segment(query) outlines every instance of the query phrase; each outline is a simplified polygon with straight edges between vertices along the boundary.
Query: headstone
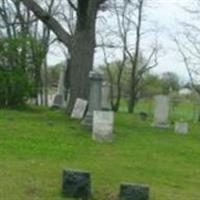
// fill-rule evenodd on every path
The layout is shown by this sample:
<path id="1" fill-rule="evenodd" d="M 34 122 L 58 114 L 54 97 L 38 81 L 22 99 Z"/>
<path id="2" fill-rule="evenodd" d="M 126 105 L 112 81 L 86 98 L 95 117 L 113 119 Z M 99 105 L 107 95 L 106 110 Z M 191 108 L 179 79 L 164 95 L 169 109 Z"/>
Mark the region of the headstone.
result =
<path id="1" fill-rule="evenodd" d="M 102 84 L 102 92 L 101 90 L 102 94 L 101 105 L 102 110 L 107 110 L 107 111 L 111 110 L 111 103 L 110 99 L 111 87 L 109 83 L 105 82 Z"/>
<path id="2" fill-rule="evenodd" d="M 180 122 L 176 122 L 175 125 L 175 133 L 182 134 L 187 134 L 188 132 L 188 123 L 187 122 L 183 122 L 179 121 Z"/>
<path id="3" fill-rule="evenodd" d="M 142 110 L 139 114 L 141 120 L 144 121 L 148 118 L 148 114 L 145 112 L 143 111 Z"/>
<path id="4" fill-rule="evenodd" d="M 93 139 L 97 141 L 112 141 L 113 135 L 114 116 L 114 113 L 111 111 L 94 111 L 93 126 Z"/>
<path id="5" fill-rule="evenodd" d="M 100 73 L 93 71 L 91 71 L 89 75 L 90 81 L 90 92 L 88 109 L 85 118 L 83 120 L 82 124 L 89 128 L 90 129 L 92 129 L 93 115 L 94 110 L 101 110 L 101 91 L 102 79 L 102 75 Z"/>
<path id="6" fill-rule="evenodd" d="M 58 95 L 55 95 L 53 102 L 52 107 L 56 107 L 59 108 L 63 107 L 64 101 L 64 96 L 60 94 L 56 94 Z"/>
<path id="7" fill-rule="evenodd" d="M 146 185 L 132 184 L 128 183 L 125 183 L 121 184 L 120 188 L 120 192 L 119 197 L 120 195 L 120 200 L 149 200 L 149 187 Z"/>
<path id="8" fill-rule="evenodd" d="M 86 109 L 87 105 L 87 101 L 79 98 L 77 99 L 72 112 L 71 117 L 77 119 L 82 119 L 84 116 Z"/>
<path id="9" fill-rule="evenodd" d="M 65 103 L 65 88 L 64 84 L 65 80 L 64 81 L 65 77 L 65 73 L 66 69 L 65 66 L 61 68 L 59 80 L 58 85 L 57 92 L 54 98 L 52 106 L 53 107 L 63 108 Z"/>
<path id="10" fill-rule="evenodd" d="M 157 95 L 154 100 L 154 119 L 153 126 L 161 128 L 168 128 L 170 127 L 169 122 L 169 115 L 170 105 L 169 107 L 170 102 L 169 97 L 164 95 Z"/>
<path id="11" fill-rule="evenodd" d="M 62 190 L 63 194 L 67 197 L 75 198 L 79 198 L 85 200 L 89 199 L 89 198 L 91 194 L 91 185 L 90 174 L 89 172 L 81 171 L 69 170 L 65 170 L 63 171 Z"/>

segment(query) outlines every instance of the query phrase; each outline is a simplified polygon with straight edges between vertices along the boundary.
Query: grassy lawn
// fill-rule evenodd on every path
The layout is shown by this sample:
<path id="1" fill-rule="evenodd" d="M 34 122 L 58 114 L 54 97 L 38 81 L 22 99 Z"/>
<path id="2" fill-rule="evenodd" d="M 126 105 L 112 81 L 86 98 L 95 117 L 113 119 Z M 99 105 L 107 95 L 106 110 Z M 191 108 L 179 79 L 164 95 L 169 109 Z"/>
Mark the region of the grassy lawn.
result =
<path id="1" fill-rule="evenodd" d="M 71 168 L 89 170 L 92 175 L 92 183 L 95 200 L 115 200 L 119 189 L 120 182 L 133 182 L 149 184 L 151 189 L 151 200 L 196 200 L 200 199 L 199 187 L 200 183 L 200 136 L 199 131 L 200 125 L 194 123 L 190 127 L 190 134 L 186 136 L 175 135 L 172 130 L 163 130 L 150 127 L 151 121 L 141 122 L 137 116 L 120 113 L 116 115 L 115 126 L 115 138 L 113 143 L 97 143 L 91 140 L 91 134 L 78 123 L 80 122 L 67 118 L 63 113 L 42 109 L 38 109 L 30 111 L 20 111 L 0 110 L 0 200 L 61 200 L 65 199 L 61 195 L 61 173 L 63 168 Z"/>

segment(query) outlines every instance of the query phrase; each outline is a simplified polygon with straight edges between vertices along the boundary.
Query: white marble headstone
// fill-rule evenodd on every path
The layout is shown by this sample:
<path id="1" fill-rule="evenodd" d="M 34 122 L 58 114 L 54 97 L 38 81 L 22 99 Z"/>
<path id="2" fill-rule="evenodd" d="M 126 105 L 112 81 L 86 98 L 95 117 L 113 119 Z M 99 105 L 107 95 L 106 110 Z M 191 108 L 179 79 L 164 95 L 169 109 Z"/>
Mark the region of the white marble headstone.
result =
<path id="1" fill-rule="evenodd" d="M 94 111 L 93 122 L 93 139 L 97 141 L 112 141 L 113 135 L 114 117 L 114 113 L 111 111 Z"/>
<path id="2" fill-rule="evenodd" d="M 73 118 L 78 119 L 82 119 L 84 116 L 87 106 L 88 102 L 85 100 L 78 98 L 77 99 L 74 106 L 71 116 Z"/>
<path id="3" fill-rule="evenodd" d="M 169 127 L 169 114 L 170 106 L 169 108 L 170 101 L 168 96 L 162 95 L 157 95 L 154 100 L 154 121 L 153 125 L 157 127 L 165 128 Z"/>
<path id="4" fill-rule="evenodd" d="M 182 134 L 187 134 L 188 132 L 188 123 L 186 122 L 176 122 L 175 125 L 175 133 Z"/>

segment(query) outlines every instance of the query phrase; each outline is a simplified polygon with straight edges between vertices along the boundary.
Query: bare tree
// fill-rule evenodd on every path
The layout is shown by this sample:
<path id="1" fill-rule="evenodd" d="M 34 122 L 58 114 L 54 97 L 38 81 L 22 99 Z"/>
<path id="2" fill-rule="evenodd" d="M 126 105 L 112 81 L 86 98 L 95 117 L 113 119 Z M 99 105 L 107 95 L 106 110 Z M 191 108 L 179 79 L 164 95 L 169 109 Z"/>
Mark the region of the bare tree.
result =
<path id="1" fill-rule="evenodd" d="M 196 9 L 192 8 L 191 9 L 187 8 L 183 8 L 188 16 L 189 14 L 193 20 L 189 22 L 180 22 L 180 26 L 183 30 L 179 32 L 175 35 L 177 36 L 172 36 L 172 38 L 175 43 L 179 53 L 185 66 L 189 76 L 192 88 L 194 89 L 196 93 L 200 96 L 200 88 L 198 85 L 198 83 L 200 79 L 200 70 L 199 66 L 200 62 L 200 35 L 199 37 L 200 31 L 199 21 L 200 17 L 200 12 L 195 8 Z M 197 6 L 200 6 L 200 2 L 196 0 Z"/>
<path id="2" fill-rule="evenodd" d="M 200 27 L 199 23 L 200 15 L 199 9 L 195 9 L 200 7 L 200 3 L 198 0 L 193 2 L 197 4 L 195 4 L 195 7 L 189 8 L 183 8 L 186 13 L 186 14 L 190 16 L 192 20 L 188 21 L 180 22 L 180 26 L 182 30 L 175 35 L 177 36 L 172 36 L 172 38 L 175 43 L 186 69 L 187 70 L 190 81 L 190 85 L 192 89 L 197 95 L 198 99 L 200 96 L 200 83 L 199 85 L 200 77 L 200 70 L 199 66 L 200 62 Z M 198 121 L 200 121 L 200 108 L 198 108 Z"/>
<path id="3" fill-rule="evenodd" d="M 116 30 L 111 30 L 117 39 L 118 44 L 114 44 L 119 49 L 121 57 L 121 61 L 118 66 L 119 70 L 118 77 L 118 95 L 119 95 L 117 99 L 120 99 L 121 89 L 121 78 L 125 67 L 131 68 L 130 78 L 129 95 L 128 112 L 132 113 L 134 109 L 136 103 L 141 81 L 144 74 L 151 69 L 157 65 L 157 59 L 158 45 L 157 41 L 152 45 L 152 49 L 148 57 L 141 55 L 143 54 L 140 43 L 143 39 L 144 32 L 142 26 L 144 19 L 143 13 L 145 0 L 124 1 L 112 0 L 111 11 L 115 16 L 116 20 L 117 28 Z"/>

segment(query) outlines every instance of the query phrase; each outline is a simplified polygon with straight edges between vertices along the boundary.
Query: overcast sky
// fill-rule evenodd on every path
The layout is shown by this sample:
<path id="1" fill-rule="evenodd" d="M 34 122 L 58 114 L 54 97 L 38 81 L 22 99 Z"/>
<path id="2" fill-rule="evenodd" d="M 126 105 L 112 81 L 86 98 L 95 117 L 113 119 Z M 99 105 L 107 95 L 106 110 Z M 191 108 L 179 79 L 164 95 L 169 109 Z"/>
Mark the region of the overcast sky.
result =
<path id="1" fill-rule="evenodd" d="M 150 5 L 151 5 L 147 12 L 148 20 L 152 21 L 157 23 L 159 28 L 159 41 L 162 46 L 162 50 L 159 57 L 159 64 L 154 70 L 155 73 L 160 73 L 168 71 L 172 71 L 175 72 L 181 76 L 186 79 L 188 76 L 185 67 L 181 62 L 181 58 L 177 52 L 176 47 L 173 42 L 170 35 L 176 34 L 179 30 L 179 23 L 177 22 L 184 21 L 190 21 L 190 17 L 183 11 L 182 7 L 188 7 L 195 2 L 192 0 L 149 0 Z M 62 52 L 59 47 L 53 46 L 48 57 L 49 64 L 55 64 L 59 62 L 64 59 Z M 95 58 L 95 65 L 101 64 L 103 60 L 101 54 L 97 52 Z"/>

